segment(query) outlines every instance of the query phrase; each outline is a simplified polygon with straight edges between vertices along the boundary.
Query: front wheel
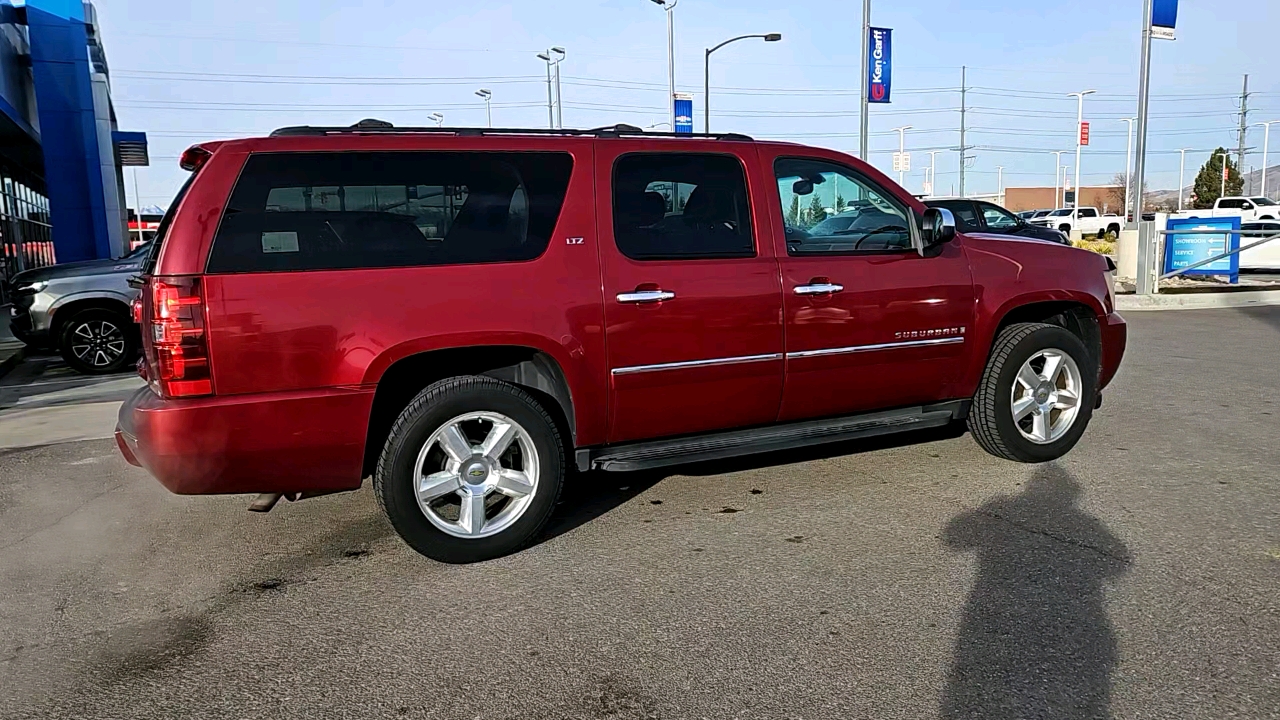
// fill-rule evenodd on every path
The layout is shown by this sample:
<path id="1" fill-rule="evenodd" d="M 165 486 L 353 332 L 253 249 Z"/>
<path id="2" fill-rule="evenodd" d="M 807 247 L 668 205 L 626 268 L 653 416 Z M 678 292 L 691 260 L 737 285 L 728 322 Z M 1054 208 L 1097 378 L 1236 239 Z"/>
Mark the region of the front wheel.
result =
<path id="1" fill-rule="evenodd" d="M 137 353 L 137 339 L 130 319 L 123 314 L 100 308 L 92 308 L 77 313 L 61 327 L 58 342 L 59 352 L 68 365 L 78 372 L 86 374 L 105 374 L 124 370 Z"/>
<path id="2" fill-rule="evenodd" d="M 1097 362 L 1077 336 L 1059 326 L 1039 323 L 1019 323 L 1005 328 L 997 337 L 970 411 L 968 426 L 978 444 L 990 454 L 1006 459 L 1027 463 L 1047 462 L 1065 455 L 1079 440 L 1091 418 L 1096 395 Z"/>
<path id="3" fill-rule="evenodd" d="M 384 447 L 374 475 L 375 495 L 394 528 L 412 548 L 425 556 L 447 563 L 469 563 L 495 558 L 521 549 L 541 531 L 559 498 L 565 470 L 564 449 L 556 422 L 531 394 L 516 386 L 487 377 L 463 376 L 437 382 L 420 393 L 399 416 Z"/>

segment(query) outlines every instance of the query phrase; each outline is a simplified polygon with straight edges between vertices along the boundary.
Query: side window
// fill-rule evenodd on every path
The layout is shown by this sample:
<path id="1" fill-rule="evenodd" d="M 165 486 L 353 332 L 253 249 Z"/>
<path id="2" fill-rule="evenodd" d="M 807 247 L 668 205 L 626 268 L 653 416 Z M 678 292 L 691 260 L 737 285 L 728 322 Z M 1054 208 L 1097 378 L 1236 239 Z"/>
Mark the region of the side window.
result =
<path id="1" fill-rule="evenodd" d="M 1016 228 L 1019 225 L 1018 220 L 1015 216 L 999 207 L 994 205 L 983 203 L 980 207 L 982 208 L 984 219 L 989 228 L 1004 230 Z"/>
<path id="2" fill-rule="evenodd" d="M 1078 211 L 1079 217 L 1086 218 L 1092 218 L 1097 217 L 1097 211 L 1092 208 L 1083 208 Z"/>
<path id="3" fill-rule="evenodd" d="M 977 213 L 972 202 L 963 200 L 950 200 L 948 201 L 932 201 L 927 204 L 931 207 L 943 208 L 951 211 L 955 219 L 958 232 L 981 232 L 982 228 L 977 218 Z"/>
<path id="4" fill-rule="evenodd" d="M 207 272 L 258 272 L 522 261 L 535 258 L 545 250 L 562 206 L 573 162 L 567 153 L 351 152 L 256 154 L 249 158 L 227 204 L 208 262 Z"/>
<path id="5" fill-rule="evenodd" d="M 727 155 L 674 153 L 636 153 L 621 156 L 614 165 L 612 190 L 614 234 L 617 247 L 627 257 L 638 260 L 755 257 L 755 251 L 744 171 L 738 158 Z"/>
<path id="6" fill-rule="evenodd" d="M 1217 207 L 1221 208 L 1240 209 L 1243 201 L 1235 199 L 1223 199 L 1218 201 Z"/>
<path id="7" fill-rule="evenodd" d="M 781 200 L 789 255 L 834 254 L 880 251 L 903 251 L 912 249 L 908 208 L 849 168 L 823 160 L 799 158 L 778 158 L 774 168 Z"/>

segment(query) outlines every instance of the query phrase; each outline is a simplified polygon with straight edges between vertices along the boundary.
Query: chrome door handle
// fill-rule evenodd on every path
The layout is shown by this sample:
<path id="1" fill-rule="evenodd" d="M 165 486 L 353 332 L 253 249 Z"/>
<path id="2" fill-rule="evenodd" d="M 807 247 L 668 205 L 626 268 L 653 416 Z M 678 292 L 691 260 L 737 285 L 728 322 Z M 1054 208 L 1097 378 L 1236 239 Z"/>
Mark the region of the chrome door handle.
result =
<path id="1" fill-rule="evenodd" d="M 795 295 L 816 295 L 837 293 L 843 291 L 844 285 L 833 283 L 814 283 L 816 284 L 801 285 L 794 288 Z"/>
<path id="2" fill-rule="evenodd" d="M 620 293 L 616 296 L 619 303 L 651 303 L 674 299 L 676 294 L 674 292 L 659 290 L 637 290 L 637 291 L 626 293 Z"/>

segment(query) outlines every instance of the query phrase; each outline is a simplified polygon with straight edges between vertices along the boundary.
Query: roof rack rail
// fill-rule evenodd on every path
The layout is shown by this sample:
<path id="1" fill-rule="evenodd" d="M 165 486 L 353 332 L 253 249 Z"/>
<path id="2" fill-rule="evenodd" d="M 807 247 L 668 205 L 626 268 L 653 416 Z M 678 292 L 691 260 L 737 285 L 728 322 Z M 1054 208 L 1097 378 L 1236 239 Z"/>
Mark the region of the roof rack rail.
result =
<path id="1" fill-rule="evenodd" d="M 449 134 L 462 136 L 509 135 L 549 135 L 607 137 L 637 136 L 671 138 L 712 139 L 732 141 L 753 141 L 750 136 L 737 133 L 681 133 L 650 131 L 630 124 L 618 124 L 589 129 L 502 128 L 448 127 L 397 127 L 386 121 L 374 119 L 364 119 L 350 126 L 294 126 L 279 128 L 270 133 L 270 137 L 335 135 L 340 134 Z"/>

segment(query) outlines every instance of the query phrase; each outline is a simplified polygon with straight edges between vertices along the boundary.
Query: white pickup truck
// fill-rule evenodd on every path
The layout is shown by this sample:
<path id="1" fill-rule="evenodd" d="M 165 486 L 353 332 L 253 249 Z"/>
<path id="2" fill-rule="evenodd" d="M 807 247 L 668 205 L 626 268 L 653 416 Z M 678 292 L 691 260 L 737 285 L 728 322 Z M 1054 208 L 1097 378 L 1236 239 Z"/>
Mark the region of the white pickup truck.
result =
<path id="1" fill-rule="evenodd" d="M 1213 208 L 1186 211 L 1171 215 L 1171 217 L 1182 218 L 1240 217 L 1243 222 L 1280 219 L 1280 204 L 1267 198 L 1259 196 L 1255 197 L 1230 196 L 1217 199 Z"/>
<path id="2" fill-rule="evenodd" d="M 1073 226 L 1072 208 L 1063 208 L 1055 210 L 1045 216 L 1033 219 L 1030 223 L 1056 229 L 1070 235 L 1073 227 L 1080 230 L 1082 237 L 1091 236 L 1102 238 L 1111 233 L 1118 235 L 1125 225 L 1125 219 L 1113 213 L 1103 214 L 1095 207 L 1080 207 Z"/>

